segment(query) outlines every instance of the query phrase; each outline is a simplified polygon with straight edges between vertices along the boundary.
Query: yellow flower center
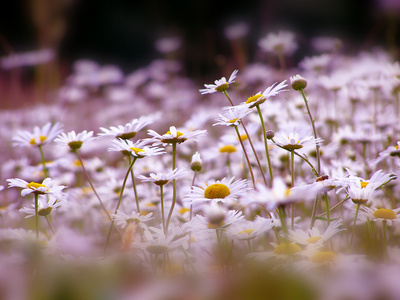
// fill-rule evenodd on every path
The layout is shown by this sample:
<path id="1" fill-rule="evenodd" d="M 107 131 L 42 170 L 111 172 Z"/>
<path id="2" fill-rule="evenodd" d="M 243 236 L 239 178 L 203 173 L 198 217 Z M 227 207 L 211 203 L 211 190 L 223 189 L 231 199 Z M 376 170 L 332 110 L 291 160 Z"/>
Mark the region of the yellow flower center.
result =
<path id="1" fill-rule="evenodd" d="M 183 133 L 179 131 L 177 131 L 177 137 L 179 137 L 183 135 Z M 172 132 L 168 131 L 167 130 L 166 135 L 171 135 L 171 133 Z"/>
<path id="2" fill-rule="evenodd" d="M 27 184 L 27 187 L 34 190 L 39 188 L 42 187 L 46 188 L 46 189 L 48 188 L 44 185 L 39 183 L 31 182 Z"/>
<path id="3" fill-rule="evenodd" d="M 81 167 L 82 166 L 80 161 L 79 160 L 75 160 L 73 163 L 73 165 L 77 167 Z"/>
<path id="4" fill-rule="evenodd" d="M 143 149 L 134 147 L 130 147 L 130 151 L 131 150 L 137 155 L 141 155 L 145 154 L 145 151 Z M 139 154 L 140 153 L 142 154 Z"/>
<path id="5" fill-rule="evenodd" d="M 246 230 L 241 231 L 238 233 L 239 235 L 243 233 L 247 233 L 249 236 L 250 234 L 251 233 L 255 230 L 253 229 L 248 229 Z"/>
<path id="6" fill-rule="evenodd" d="M 183 207 L 179 209 L 179 213 L 182 214 L 183 214 L 190 211 L 190 209 L 188 208 Z"/>
<path id="7" fill-rule="evenodd" d="M 314 236 L 316 237 L 311 237 L 306 240 L 306 242 L 312 244 L 316 243 L 323 238 L 319 236 Z"/>
<path id="8" fill-rule="evenodd" d="M 40 135 L 40 143 L 42 143 L 48 138 L 45 136 Z M 35 138 L 33 138 L 30 140 L 30 144 L 32 145 L 36 145 L 36 141 Z"/>
<path id="9" fill-rule="evenodd" d="M 224 198 L 229 195 L 230 195 L 230 191 L 229 189 L 226 185 L 219 183 L 214 183 L 216 184 L 211 184 L 211 185 L 207 187 L 204 193 L 204 197 L 208 199 L 220 199 Z"/>
<path id="10" fill-rule="evenodd" d="M 282 243 L 275 248 L 273 252 L 276 254 L 283 255 L 293 255 L 301 251 L 301 247 L 296 244 L 292 243 Z"/>
<path id="11" fill-rule="evenodd" d="M 311 262 L 318 263 L 329 262 L 333 261 L 336 257 L 336 253 L 335 253 L 331 251 L 323 251 L 315 253 L 311 258 L 310 257 Z"/>
<path id="12" fill-rule="evenodd" d="M 389 209 L 381 208 L 379 209 L 377 209 L 373 214 L 374 217 L 384 219 L 396 219 L 396 214 L 393 210 Z"/>
<path id="13" fill-rule="evenodd" d="M 237 122 L 239 118 L 234 118 L 236 119 L 232 119 L 228 122 L 231 123 L 232 123 L 232 124 L 236 122 L 236 120 Z"/>
<path id="14" fill-rule="evenodd" d="M 370 182 L 366 182 L 362 181 L 359 183 L 361 184 L 361 188 L 365 188 L 369 183 Z"/>
<path id="15" fill-rule="evenodd" d="M 251 102 L 255 102 L 264 95 L 260 94 L 257 94 L 255 95 L 254 95 L 248 98 L 246 102 L 246 104 L 253 103 Z"/>
<path id="16" fill-rule="evenodd" d="M 222 153 L 233 153 L 237 151 L 235 146 L 233 145 L 227 145 L 220 147 L 219 151 Z"/>
<path id="17" fill-rule="evenodd" d="M 399 148 L 398 144 L 397 146 L 396 144 L 395 149 L 398 150 Z"/>

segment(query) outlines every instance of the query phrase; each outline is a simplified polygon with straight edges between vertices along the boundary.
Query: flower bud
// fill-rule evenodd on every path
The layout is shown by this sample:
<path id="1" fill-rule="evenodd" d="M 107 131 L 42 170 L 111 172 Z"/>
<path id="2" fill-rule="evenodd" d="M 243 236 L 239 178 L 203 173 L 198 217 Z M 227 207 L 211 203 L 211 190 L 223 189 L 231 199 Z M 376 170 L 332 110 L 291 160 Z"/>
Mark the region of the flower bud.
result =
<path id="1" fill-rule="evenodd" d="M 274 131 L 270 130 L 269 130 L 267 132 L 266 130 L 266 135 L 267 139 L 271 140 L 272 139 L 274 138 Z"/>
<path id="2" fill-rule="evenodd" d="M 291 85 L 294 90 L 302 90 L 306 88 L 307 84 L 307 80 L 298 74 L 297 75 L 290 77 Z"/>
<path id="3" fill-rule="evenodd" d="M 190 166 L 192 170 L 196 172 L 197 171 L 201 171 L 202 167 L 202 162 L 199 151 L 198 153 L 197 151 L 192 157 L 192 160 Z"/>

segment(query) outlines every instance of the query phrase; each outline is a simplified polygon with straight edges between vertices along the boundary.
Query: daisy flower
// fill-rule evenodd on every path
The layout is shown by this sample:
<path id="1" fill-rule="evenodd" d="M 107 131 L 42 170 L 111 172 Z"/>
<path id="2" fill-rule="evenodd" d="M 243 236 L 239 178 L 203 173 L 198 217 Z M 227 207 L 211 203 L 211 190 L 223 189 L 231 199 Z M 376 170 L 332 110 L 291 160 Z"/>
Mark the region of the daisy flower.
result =
<path id="1" fill-rule="evenodd" d="M 153 123 L 153 122 L 149 117 L 145 116 L 135 119 L 129 123 L 125 124 L 125 126 L 121 125 L 116 126 L 118 127 L 112 126 L 108 129 L 102 127 L 99 129 L 103 131 L 104 132 L 98 134 L 100 138 L 101 137 L 106 137 L 117 138 L 125 140 L 128 140 L 135 137 L 137 133 L 138 132 L 143 128 L 148 125 Z"/>
<path id="2" fill-rule="evenodd" d="M 391 226 L 394 221 L 397 225 L 398 224 L 400 220 L 400 218 L 398 218 L 400 212 L 400 208 L 394 209 L 381 208 L 369 207 L 364 206 L 362 207 L 363 211 L 360 212 L 360 217 L 364 217 L 376 222 L 386 222 L 387 225 Z"/>
<path id="3" fill-rule="evenodd" d="M 235 224 L 227 228 L 227 234 L 231 239 L 238 240 L 248 240 L 253 239 L 259 237 L 264 233 L 272 228 L 272 227 L 276 225 L 272 222 L 267 223 L 261 218 L 257 218 L 253 221 L 246 221 Z"/>
<path id="4" fill-rule="evenodd" d="M 335 221 L 330 223 L 330 224 L 324 232 L 325 233 L 321 234 L 318 228 L 314 227 L 306 232 L 300 229 L 293 230 L 289 230 L 289 234 L 288 238 L 293 242 L 310 247 L 318 248 L 323 246 L 323 244 L 327 241 L 333 236 L 340 231 L 346 229 L 340 228 L 343 224 L 338 220 Z"/>
<path id="5" fill-rule="evenodd" d="M 247 186 L 247 180 L 238 180 L 234 182 L 234 176 L 230 180 L 223 178 L 220 182 L 219 180 L 215 181 L 211 180 L 207 184 L 203 184 L 199 187 L 193 186 L 191 193 L 186 195 L 185 200 L 190 201 L 196 202 L 211 201 L 219 202 L 234 201 L 241 195 L 249 189 Z"/>
<path id="6" fill-rule="evenodd" d="M 298 46 L 295 41 L 295 36 L 292 32 L 284 31 L 280 31 L 277 33 L 270 33 L 259 41 L 258 44 L 261 49 L 266 52 L 272 52 L 285 54 L 290 55 L 294 53 Z"/>
<path id="7" fill-rule="evenodd" d="M 163 145 L 176 143 L 179 144 L 184 142 L 189 139 L 191 139 L 195 140 L 195 136 L 196 137 L 202 136 L 206 134 L 207 130 L 200 130 L 190 131 L 185 133 L 181 133 L 183 132 L 177 130 L 175 126 L 171 126 L 169 132 L 168 130 L 165 134 L 161 135 L 156 132 L 152 130 L 148 130 L 148 134 L 154 137 L 150 139 L 156 143 L 162 143 Z"/>
<path id="8" fill-rule="evenodd" d="M 28 183 L 28 182 L 18 178 L 14 178 L 16 179 L 9 179 L 5 180 L 9 183 L 9 187 L 15 187 L 24 188 L 21 192 L 21 196 L 25 196 L 32 193 L 37 194 L 52 194 L 58 197 L 62 198 L 62 193 L 61 191 L 66 187 L 64 186 L 55 186 L 55 182 L 49 178 L 43 179 L 45 180 L 41 183 L 32 182 Z"/>
<path id="9" fill-rule="evenodd" d="M 50 214 L 51 212 L 57 208 L 62 205 L 63 201 L 53 196 L 54 197 L 49 197 L 49 199 L 41 198 L 38 199 L 38 215 L 41 216 L 46 216 Z M 20 212 L 25 213 L 28 215 L 24 218 L 30 218 L 35 216 L 36 215 L 35 210 L 35 204 L 32 204 L 32 208 L 28 208 L 24 207 L 19 210 Z"/>
<path id="10" fill-rule="evenodd" d="M 197 150 L 196 152 L 192 157 L 190 166 L 191 170 L 195 171 L 196 172 L 201 171 L 202 167 L 202 160 L 199 152 Z"/>
<path id="11" fill-rule="evenodd" d="M 153 219 L 153 213 L 151 212 L 145 215 L 143 215 L 135 211 L 132 211 L 130 215 L 124 213 L 120 211 L 119 210 L 116 214 L 112 214 L 113 220 L 115 221 L 116 225 L 121 227 L 123 229 L 131 223 L 133 223 L 138 224 L 141 228 L 146 229 L 147 229 L 147 227 L 144 223 L 149 221 Z"/>
<path id="12" fill-rule="evenodd" d="M 150 173 L 150 177 L 148 177 L 141 175 L 137 176 L 137 178 L 142 180 L 144 182 L 152 182 L 157 185 L 161 186 L 167 184 L 170 180 L 174 179 L 178 179 L 186 174 L 186 171 L 181 169 L 180 170 L 176 168 L 176 169 L 167 173 L 157 172 L 156 174 L 154 173 Z"/>
<path id="13" fill-rule="evenodd" d="M 219 114 L 219 118 L 215 119 L 220 122 L 214 123 L 213 126 L 219 125 L 232 126 L 238 126 L 242 118 L 244 118 L 244 117 L 252 112 L 247 104 L 242 104 L 244 105 L 240 105 L 231 107 L 227 107 L 223 108 L 224 112 L 223 114 Z"/>
<path id="14" fill-rule="evenodd" d="M 278 145 L 285 149 L 290 151 L 293 150 L 297 150 L 302 148 L 305 146 L 309 145 L 313 145 L 322 143 L 322 139 L 318 138 L 316 140 L 313 136 L 309 136 L 301 137 L 300 136 L 298 132 L 292 132 L 288 134 L 286 133 L 279 133 L 275 135 L 273 141 Z"/>
<path id="15" fill-rule="evenodd" d="M 238 70 L 234 70 L 231 75 L 228 81 L 227 81 L 225 77 L 220 78 L 222 79 L 216 80 L 215 80 L 214 84 L 205 84 L 203 85 L 207 88 L 205 89 L 201 89 L 199 90 L 201 94 L 209 94 L 217 92 L 222 92 L 226 91 L 229 87 L 229 85 L 233 83 L 237 73 L 238 73 Z"/>
<path id="16" fill-rule="evenodd" d="M 344 180 L 343 184 L 348 186 L 345 189 L 347 193 L 354 203 L 359 204 L 364 204 L 368 202 L 372 197 L 372 196 L 377 189 L 392 180 L 397 178 L 394 174 L 383 174 L 381 170 L 375 172 L 369 180 L 366 180 L 357 176 L 348 169 L 346 169 L 350 176 Z"/>
<path id="17" fill-rule="evenodd" d="M 273 96 L 275 96 L 282 92 L 287 91 L 288 90 L 283 90 L 286 86 L 287 88 L 286 80 L 285 80 L 278 84 L 277 83 L 277 82 L 270 86 L 261 94 L 261 92 L 258 93 L 248 98 L 246 102 L 245 103 L 250 105 L 249 108 L 252 108 L 263 103 L 269 98 Z"/>
<path id="18" fill-rule="evenodd" d="M 33 127 L 33 132 L 25 131 L 18 131 L 16 135 L 12 140 L 13 142 L 13 146 L 17 147 L 36 146 L 40 146 L 50 142 L 62 132 L 62 126 L 60 123 L 56 123 L 53 125 L 49 122 L 41 128 L 37 126 Z"/>
<path id="19" fill-rule="evenodd" d="M 378 158 L 373 162 L 373 166 L 377 164 L 388 157 L 400 157 L 400 148 L 399 150 L 400 145 L 400 141 L 397 141 L 396 144 L 398 145 L 394 146 L 390 146 L 385 150 L 381 152 L 380 151 Z"/>
<path id="20" fill-rule="evenodd" d="M 213 233 L 217 230 L 224 229 L 234 224 L 238 224 L 244 221 L 244 217 L 241 211 L 232 210 L 225 212 L 220 206 L 216 204 L 212 204 L 206 208 L 205 216 L 197 215 L 186 225 L 192 233 L 195 232 L 198 234 L 205 233 Z"/>
<path id="21" fill-rule="evenodd" d="M 69 146 L 72 150 L 76 150 L 81 148 L 82 144 L 91 140 L 93 135 L 93 131 L 87 132 L 85 129 L 83 132 L 76 134 L 75 131 L 68 132 L 67 134 L 63 132 L 55 139 L 55 142 L 60 144 L 61 145 Z"/>
<path id="22" fill-rule="evenodd" d="M 165 153 L 162 148 L 155 147 L 151 147 L 143 146 L 147 144 L 147 141 L 139 141 L 135 143 L 131 142 L 133 141 L 127 140 L 118 139 L 116 140 L 112 140 L 113 146 L 109 148 L 108 147 L 108 151 L 119 151 L 123 153 L 125 155 L 129 155 L 129 154 L 137 158 L 143 158 L 147 156 L 153 156 L 160 155 Z"/>

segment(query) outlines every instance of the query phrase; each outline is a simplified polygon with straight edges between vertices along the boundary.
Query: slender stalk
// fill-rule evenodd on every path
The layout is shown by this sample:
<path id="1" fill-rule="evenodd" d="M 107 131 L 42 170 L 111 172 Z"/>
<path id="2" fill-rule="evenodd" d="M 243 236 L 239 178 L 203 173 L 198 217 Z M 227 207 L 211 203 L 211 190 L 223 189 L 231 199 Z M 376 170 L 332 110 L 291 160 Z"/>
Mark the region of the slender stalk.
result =
<path id="1" fill-rule="evenodd" d="M 165 220 L 164 208 L 164 204 L 163 189 L 163 185 L 160 185 L 160 189 L 161 205 L 162 221 L 163 228 L 165 236 L 166 235 L 167 235 Z"/>
<path id="2" fill-rule="evenodd" d="M 252 246 L 250 240 L 251 239 L 247 239 L 247 242 L 250 253 L 254 252 L 253 251 Z"/>
<path id="3" fill-rule="evenodd" d="M 318 195 L 316 195 L 314 202 L 311 218 L 310 227 L 310 229 L 312 229 L 314 225 L 316 217 L 316 212 L 318 204 Z"/>
<path id="4" fill-rule="evenodd" d="M 283 205 L 279 205 L 278 208 L 278 214 L 280 218 L 281 222 L 281 225 L 286 235 L 288 234 L 288 230 L 286 224 L 286 218 L 285 207 Z"/>
<path id="5" fill-rule="evenodd" d="M 91 187 L 93 191 L 100 203 L 103 209 L 107 215 L 110 221 L 113 219 L 111 217 L 100 197 L 96 191 L 89 175 L 85 167 L 81 156 L 79 151 L 77 150 L 75 150 L 75 154 L 76 153 L 81 164 L 83 170 Z"/>
<path id="6" fill-rule="evenodd" d="M 371 222 L 367 217 L 367 223 L 369 236 L 371 247 L 373 251 L 374 255 L 376 255 L 376 247 L 374 238 L 372 228 Z"/>
<path id="7" fill-rule="evenodd" d="M 326 191 L 325 193 L 324 191 L 324 195 L 326 207 L 327 220 L 327 224 L 329 227 L 330 223 L 330 208 L 329 199 Z"/>
<path id="8" fill-rule="evenodd" d="M 400 111 L 399 107 L 400 109 L 399 102 L 400 102 L 399 99 L 399 92 L 396 92 L 395 94 L 395 98 L 396 100 L 395 102 L 396 108 L 395 108 L 397 120 L 398 122 L 400 118 Z"/>
<path id="9" fill-rule="evenodd" d="M 268 186 L 265 176 L 265 175 L 258 157 L 258 155 L 255 148 L 253 144 L 250 136 L 247 130 L 247 129 L 244 124 L 242 120 L 241 123 L 241 124 L 245 132 L 246 132 L 247 138 L 254 154 L 258 167 L 263 178 L 263 180 L 266 186 Z"/>
<path id="10" fill-rule="evenodd" d="M 291 188 L 294 187 L 294 149 L 292 149 L 291 152 Z M 292 203 L 291 206 L 291 228 L 293 231 L 294 227 L 294 223 L 295 207 L 295 203 Z"/>
<path id="11" fill-rule="evenodd" d="M 273 176 L 271 163 L 269 153 L 268 145 L 265 126 L 261 110 L 259 105 L 256 105 L 257 110 L 259 115 L 262 127 L 263 134 L 264 140 L 265 150 L 268 164 L 268 168 L 271 182 L 271 187 L 273 184 Z"/>
<path id="12" fill-rule="evenodd" d="M 300 90 L 300 91 L 302 95 L 310 120 L 312 127 L 315 140 L 316 139 L 318 138 L 314 122 L 315 122 L 315 120 L 312 115 L 308 105 L 308 100 L 307 100 L 303 89 Z M 318 143 L 316 143 L 316 155 L 318 164 L 317 165 L 317 173 L 319 177 L 319 175 L 321 170 L 320 151 L 319 152 L 320 147 Z"/>
<path id="13" fill-rule="evenodd" d="M 257 164 L 260 170 L 260 172 L 262 176 L 266 186 L 268 185 L 266 179 L 260 162 L 256 151 L 252 142 L 251 138 L 243 121 L 241 121 L 241 124 L 246 134 L 251 147 L 257 162 Z M 234 106 L 234 105 L 231 99 L 226 91 L 224 91 L 224 93 L 231 105 Z M 240 135 L 238 134 L 240 141 Z"/>
<path id="14" fill-rule="evenodd" d="M 233 126 L 236 132 L 238 137 L 244 153 L 247 163 L 249 167 L 249 171 L 251 176 L 254 188 L 256 188 L 256 186 L 254 176 L 250 162 L 245 148 L 242 140 L 241 139 L 239 132 L 237 128 L 237 126 Z"/>
<path id="15" fill-rule="evenodd" d="M 133 190 L 134 190 L 136 204 L 138 213 L 141 213 L 140 208 L 138 195 L 136 186 L 134 174 L 133 169 L 131 169 L 131 177 L 133 186 Z M 132 160 L 131 161 L 131 157 L 129 154 L 128 158 L 129 160 L 129 164 L 131 164 Z"/>
<path id="16" fill-rule="evenodd" d="M 47 214 L 45 217 L 51 231 L 52 231 L 52 232 L 54 236 L 55 232 L 51 224 L 51 222 Z"/>
<path id="17" fill-rule="evenodd" d="M 228 153 L 226 163 L 227 167 L 228 165 L 229 176 L 232 177 L 233 177 L 233 174 L 230 161 L 230 157 Z"/>
<path id="18" fill-rule="evenodd" d="M 360 206 L 360 204 L 357 204 L 354 220 L 352 230 L 350 242 L 350 252 L 352 248 L 352 246 L 353 238 L 355 230 L 356 222 L 358 213 Z"/>
<path id="19" fill-rule="evenodd" d="M 329 210 L 329 212 L 331 212 L 341 205 L 347 200 L 349 199 L 349 198 L 348 194 L 343 200 L 338 203 Z M 318 217 L 322 217 L 328 213 L 326 212 L 324 213 L 323 213 Z"/>
<path id="20" fill-rule="evenodd" d="M 383 228 L 382 226 L 383 234 L 383 253 L 384 261 L 386 261 L 387 257 L 387 221 L 385 220 L 383 220 L 382 224 Z"/>
<path id="21" fill-rule="evenodd" d="M 49 177 L 49 173 L 47 168 L 46 166 L 46 162 L 44 156 L 43 150 L 41 145 L 38 145 L 39 151 L 40 151 L 42 166 L 43 164 L 43 169 L 44 177 L 47 178 Z"/>
<path id="22" fill-rule="evenodd" d="M 37 241 L 39 238 L 39 223 L 38 206 L 38 195 L 39 194 L 35 193 L 35 223 L 36 237 Z"/>
<path id="23" fill-rule="evenodd" d="M 278 52 L 277 50 L 277 54 L 278 58 L 282 73 L 284 76 L 286 69 L 286 65 L 284 55 L 282 51 L 283 50 L 279 50 Z"/>
<path id="24" fill-rule="evenodd" d="M 123 184 L 120 192 L 120 196 L 114 214 L 117 214 L 119 208 L 122 201 L 122 199 L 124 191 L 126 185 L 127 179 L 133 166 L 137 159 L 137 157 L 135 157 L 130 165 L 126 174 L 124 178 Z M 106 253 L 109 242 L 111 235 L 112 230 L 114 226 L 114 221 L 112 218 L 111 223 L 107 237 L 107 238 L 104 250 L 104 254 Z"/>
<path id="25" fill-rule="evenodd" d="M 166 224 L 166 230 L 168 233 L 168 229 L 170 221 L 176 202 L 177 194 L 176 183 L 176 179 L 173 179 L 173 199 L 168 216 Z M 172 143 L 172 169 L 173 171 L 176 167 L 176 149 L 177 143 Z"/>

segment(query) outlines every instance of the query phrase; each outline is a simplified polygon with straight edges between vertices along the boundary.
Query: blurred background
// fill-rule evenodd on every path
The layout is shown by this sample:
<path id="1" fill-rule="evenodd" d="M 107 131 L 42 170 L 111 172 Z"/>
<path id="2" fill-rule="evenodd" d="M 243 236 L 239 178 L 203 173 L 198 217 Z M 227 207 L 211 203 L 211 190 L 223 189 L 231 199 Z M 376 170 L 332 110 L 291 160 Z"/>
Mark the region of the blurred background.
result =
<path id="1" fill-rule="evenodd" d="M 239 68 L 247 63 L 265 59 L 256 42 L 268 33 L 280 30 L 288 30 L 295 33 L 299 47 L 289 64 L 294 67 L 303 56 L 315 54 L 310 47 L 310 38 L 323 36 L 339 38 L 343 43 L 344 51 L 349 54 L 379 46 L 389 50 L 394 59 L 399 57 L 400 0 L 286 0 L 214 1 L 152 0 L 142 1 L 120 0 L 21 0 L 9 1 L 0 20 L 0 44 L 1 68 L 0 72 L 1 106 L 7 108 L 40 98 L 44 101 L 50 101 L 48 92 L 57 88 L 71 71 L 74 61 L 81 59 L 90 59 L 102 64 L 116 65 L 126 74 L 147 65 L 154 60 L 161 58 L 175 59 L 181 62 L 183 74 L 197 80 L 221 78 L 221 70 Z M 245 36 L 237 38 L 230 36 L 226 29 L 240 23 Z M 169 40 L 169 44 L 159 42 L 165 38 L 175 39 L 175 44 Z M 40 91 L 33 85 L 38 83 L 42 86 Z"/>

